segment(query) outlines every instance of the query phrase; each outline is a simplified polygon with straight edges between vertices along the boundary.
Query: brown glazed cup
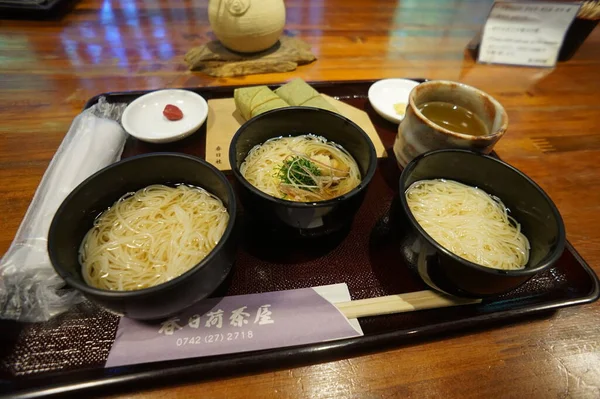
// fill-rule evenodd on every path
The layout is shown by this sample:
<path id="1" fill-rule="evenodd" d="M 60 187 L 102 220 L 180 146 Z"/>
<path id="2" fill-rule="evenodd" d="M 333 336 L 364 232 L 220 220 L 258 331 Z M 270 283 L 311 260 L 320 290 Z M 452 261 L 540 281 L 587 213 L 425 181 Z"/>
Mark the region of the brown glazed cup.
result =
<path id="1" fill-rule="evenodd" d="M 409 95 L 409 102 L 404 119 L 399 126 L 393 149 L 397 160 L 402 169 L 417 156 L 432 150 L 449 149 L 468 149 L 485 154 L 490 153 L 496 143 L 506 131 L 508 123 L 508 117 L 504 109 L 499 102 L 489 95 L 473 87 L 457 82 L 437 80 L 422 83 L 414 88 Z M 487 127 L 488 134 L 483 136 L 473 136 L 454 132 L 436 124 L 426 118 L 419 110 L 422 105 L 434 101 L 442 101 L 462 106 L 479 116 Z"/>

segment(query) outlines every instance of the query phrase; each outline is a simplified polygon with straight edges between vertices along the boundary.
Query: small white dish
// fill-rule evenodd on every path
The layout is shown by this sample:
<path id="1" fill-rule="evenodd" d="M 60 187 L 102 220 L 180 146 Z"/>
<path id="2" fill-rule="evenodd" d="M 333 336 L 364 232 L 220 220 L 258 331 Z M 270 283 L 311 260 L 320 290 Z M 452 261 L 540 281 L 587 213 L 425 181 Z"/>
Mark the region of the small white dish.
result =
<path id="1" fill-rule="evenodd" d="M 185 138 L 200 128 L 207 118 L 208 112 L 208 105 L 204 98 L 197 94 L 187 90 L 169 89 L 155 91 L 144 95 L 131 102 L 124 111 L 121 121 L 124 128 L 128 133 L 140 140 L 153 143 L 164 143 L 176 141 Z M 163 114 L 164 107 L 169 104 L 177 106 L 183 112 L 183 119 L 176 121 L 170 121 Z"/>
<path id="2" fill-rule="evenodd" d="M 412 89 L 420 84 L 418 82 L 406 79 L 384 79 L 376 82 L 369 88 L 368 97 L 371 104 L 378 114 L 390 122 L 399 124 L 403 120 L 404 116 L 397 113 L 394 107 L 395 104 L 404 104 L 408 107 L 409 95 Z"/>

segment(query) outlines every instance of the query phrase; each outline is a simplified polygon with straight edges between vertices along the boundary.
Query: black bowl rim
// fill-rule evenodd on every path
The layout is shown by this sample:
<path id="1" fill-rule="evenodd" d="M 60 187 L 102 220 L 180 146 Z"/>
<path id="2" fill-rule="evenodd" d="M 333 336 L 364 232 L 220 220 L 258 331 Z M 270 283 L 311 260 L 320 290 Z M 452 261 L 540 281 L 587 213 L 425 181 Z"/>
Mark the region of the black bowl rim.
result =
<path id="1" fill-rule="evenodd" d="M 246 121 L 237 131 L 231 141 L 229 149 L 229 159 L 232 170 L 237 180 L 245 187 L 255 194 L 278 205 L 295 208 L 318 208 L 331 206 L 353 196 L 366 189 L 373 177 L 377 167 L 377 154 L 373 142 L 364 130 L 354 122 L 340 114 L 324 109 L 314 107 L 294 106 L 281 108 L 268 111 Z M 248 182 L 242 175 L 237 164 L 235 146 L 240 137 L 249 125 L 263 118 L 266 118 L 273 114 L 283 112 L 294 112 L 292 111 L 310 112 L 320 112 L 328 114 L 341 119 L 350 124 L 356 129 L 367 143 L 369 148 L 369 165 L 366 174 L 362 178 L 360 184 L 349 192 L 342 195 L 325 201 L 307 202 L 288 201 L 274 197 L 261 191 Z M 279 137 L 274 135 L 272 138 Z"/>
<path id="2" fill-rule="evenodd" d="M 237 203 L 233 188 L 231 184 L 222 172 L 206 161 L 198 157 L 186 154 L 174 152 L 162 152 L 143 154 L 130 157 L 107 166 L 92 175 L 79 184 L 63 201 L 54 215 L 48 234 L 48 252 L 53 268 L 68 285 L 90 295 L 108 298 L 137 298 L 154 294 L 180 284 L 211 262 L 216 255 L 223 247 L 233 232 L 237 213 Z M 56 219 L 58 214 L 65 211 L 67 202 L 98 176 L 124 164 L 135 162 L 145 158 L 186 158 L 204 165 L 224 183 L 229 201 L 229 221 L 225 231 L 217 244 L 205 258 L 184 273 L 169 281 L 150 287 L 138 290 L 126 291 L 115 291 L 96 288 L 69 276 L 58 263 L 54 255 L 53 244 L 56 227 Z"/>
<path id="3" fill-rule="evenodd" d="M 469 150 L 461 149 L 442 149 L 427 152 L 418 156 L 409 163 L 402 172 L 399 182 L 399 195 L 404 211 L 407 215 L 411 223 L 427 241 L 439 251 L 468 267 L 478 271 L 494 275 L 517 277 L 533 275 L 553 265 L 563 253 L 566 241 L 566 234 L 563 220 L 555 204 L 543 189 L 529 177 L 519 170 L 503 161 L 494 157 Z M 484 158 L 497 163 L 511 170 L 521 177 L 536 189 L 549 204 L 558 226 L 558 242 L 550 257 L 546 261 L 541 263 L 537 267 L 514 270 L 508 270 L 489 268 L 475 263 L 460 257 L 447 249 L 435 241 L 420 225 L 414 217 L 408 206 L 405 195 L 401 195 L 406 191 L 402 189 L 409 173 L 416 167 L 420 160 L 426 157 L 434 156 L 441 153 L 447 153 L 466 154 Z"/>

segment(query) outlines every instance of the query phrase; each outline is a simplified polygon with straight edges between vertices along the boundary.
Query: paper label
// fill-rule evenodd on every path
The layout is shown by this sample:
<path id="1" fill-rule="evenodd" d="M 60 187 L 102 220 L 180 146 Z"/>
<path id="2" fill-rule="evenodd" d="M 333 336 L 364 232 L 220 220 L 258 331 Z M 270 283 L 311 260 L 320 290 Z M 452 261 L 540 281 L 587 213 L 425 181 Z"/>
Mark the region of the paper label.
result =
<path id="1" fill-rule="evenodd" d="M 205 159 L 220 170 L 232 170 L 229 161 L 229 149 L 232 138 L 241 125 L 245 122 L 237 110 L 233 97 L 223 99 L 214 99 L 208 100 L 209 115 L 207 124 L 206 143 L 206 152 Z M 340 114 L 351 120 L 363 129 L 370 138 L 374 145 L 378 157 L 386 157 L 385 148 L 374 126 L 367 113 L 348 104 L 325 95 L 321 95 L 338 110 Z"/>
<path id="2" fill-rule="evenodd" d="M 493 6 L 484 28 L 479 53 L 479 62 L 532 66 L 550 67 L 555 65 L 566 32 L 578 12 L 581 4 L 525 1 L 520 2 L 502 1 L 496 1 Z"/>
<path id="3" fill-rule="evenodd" d="M 362 329 L 354 327 L 346 317 L 327 299 L 321 290 L 308 288 L 302 289 L 208 299 L 201 302 L 177 316 L 158 323 L 147 323 L 125 318 L 120 320 L 115 340 L 109 354 L 106 367 L 111 367 L 177 359 L 234 353 L 314 343 L 346 338 L 362 336 Z M 347 294 L 346 284 L 338 284 L 327 288 L 343 288 Z"/>

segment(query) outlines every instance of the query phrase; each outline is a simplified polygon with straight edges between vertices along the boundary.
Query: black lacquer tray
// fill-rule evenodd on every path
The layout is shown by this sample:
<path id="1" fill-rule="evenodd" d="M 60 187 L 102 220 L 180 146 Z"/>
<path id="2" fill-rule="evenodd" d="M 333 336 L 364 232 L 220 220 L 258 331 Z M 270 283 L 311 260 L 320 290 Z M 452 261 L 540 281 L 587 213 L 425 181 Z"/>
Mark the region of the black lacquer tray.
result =
<path id="1" fill-rule="evenodd" d="M 27 398 L 59 394 L 86 397 L 95 394 L 186 382 L 331 360 L 389 348 L 407 342 L 463 330 L 489 326 L 499 321 L 514 319 L 563 307 L 593 302 L 600 296 L 598 277 L 569 244 L 555 266 L 514 291 L 499 298 L 474 305 L 360 319 L 365 334 L 363 337 L 319 344 L 221 356 L 197 358 L 114 368 L 103 368 L 118 325 L 118 318 L 88 303 L 84 303 L 46 323 L 30 324 L 2 321 L 0 325 L 2 344 L 0 351 L 0 395 Z M 241 219 L 245 234 L 234 271 L 214 296 L 246 294 L 346 282 L 354 300 L 427 289 L 414 273 L 399 262 L 396 230 L 389 222 L 390 205 L 397 192 L 399 171 L 393 158 L 379 159 L 378 170 L 370 186 L 365 200 L 350 230 L 317 243 L 271 246 L 252 238 L 258 236 L 241 213 Z M 390 155 L 397 127 L 379 117 L 369 105 L 366 92 L 373 81 L 325 82 L 311 84 L 319 91 L 367 111 Z M 129 138 L 123 156 L 159 151 L 176 151 L 202 156 L 205 152 L 205 125 L 198 132 L 180 142 L 164 145 L 148 144 Z M 234 87 L 191 88 L 206 99 L 231 97 Z M 129 102 L 146 92 L 103 93 L 110 102 Z M 86 108 L 98 101 L 98 95 L 88 102 Z"/>

